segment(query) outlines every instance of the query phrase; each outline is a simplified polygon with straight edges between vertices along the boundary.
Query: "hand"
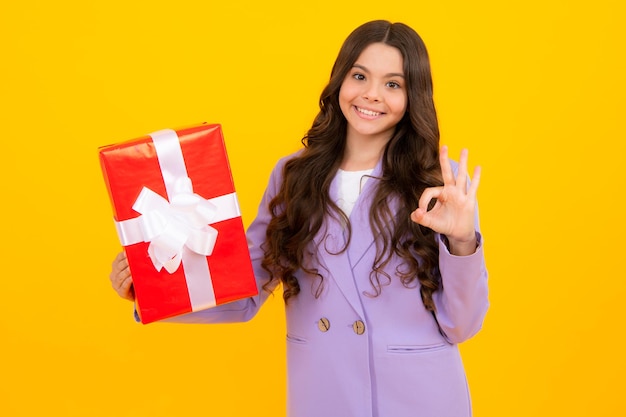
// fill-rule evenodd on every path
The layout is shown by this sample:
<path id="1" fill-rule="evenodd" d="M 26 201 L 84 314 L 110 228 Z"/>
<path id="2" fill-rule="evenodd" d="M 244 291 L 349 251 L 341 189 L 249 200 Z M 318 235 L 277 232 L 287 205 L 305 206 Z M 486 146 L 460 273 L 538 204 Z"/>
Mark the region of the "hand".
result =
<path id="1" fill-rule="evenodd" d="M 132 279 L 126 255 L 124 250 L 117 255 L 112 264 L 112 270 L 110 274 L 110 280 L 113 288 L 120 297 L 134 302 L 135 297 Z"/>
<path id="2" fill-rule="evenodd" d="M 458 172 L 455 179 L 448 156 L 448 150 L 446 146 L 442 146 L 440 153 L 440 162 L 444 186 L 427 188 L 420 198 L 417 209 L 411 213 L 411 219 L 418 224 L 428 227 L 436 232 L 444 235 L 448 238 L 451 253 L 457 255 L 468 255 L 475 252 L 476 248 L 475 220 L 476 196 L 480 178 L 480 167 L 475 168 L 469 187 L 467 187 L 468 174 L 467 170 L 468 150 L 462 150 L 459 161 Z M 435 204 L 432 209 L 428 211 L 428 206 L 432 199 L 436 200 Z"/>

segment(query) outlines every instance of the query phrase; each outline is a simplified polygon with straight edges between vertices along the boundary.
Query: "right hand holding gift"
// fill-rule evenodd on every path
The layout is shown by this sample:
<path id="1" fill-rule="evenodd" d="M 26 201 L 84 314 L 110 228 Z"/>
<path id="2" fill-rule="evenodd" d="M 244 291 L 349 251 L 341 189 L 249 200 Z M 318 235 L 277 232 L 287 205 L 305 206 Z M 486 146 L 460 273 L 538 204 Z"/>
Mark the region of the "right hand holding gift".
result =
<path id="1" fill-rule="evenodd" d="M 112 264 L 112 269 L 110 275 L 110 279 L 113 289 L 117 292 L 119 296 L 130 301 L 134 301 L 135 297 L 132 278 L 129 267 L 126 255 L 124 250 L 117 255 Z"/>

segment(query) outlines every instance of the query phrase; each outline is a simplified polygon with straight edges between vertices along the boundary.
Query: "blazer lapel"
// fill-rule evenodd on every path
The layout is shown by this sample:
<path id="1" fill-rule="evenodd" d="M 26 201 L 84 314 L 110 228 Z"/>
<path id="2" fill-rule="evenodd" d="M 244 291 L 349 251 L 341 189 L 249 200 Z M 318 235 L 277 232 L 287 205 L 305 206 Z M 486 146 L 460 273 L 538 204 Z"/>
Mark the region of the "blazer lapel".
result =
<path id="1" fill-rule="evenodd" d="M 347 231 L 344 224 L 338 219 L 327 216 L 323 227 L 314 239 L 320 261 L 328 271 L 320 271 L 325 277 L 329 276 L 335 283 L 345 298 L 359 316 L 364 318 L 364 313 L 360 298 L 359 291 L 355 282 L 349 256 L 349 250 L 339 253 L 346 243 L 347 237 Z M 338 193 L 338 180 L 336 176 L 332 181 L 329 192 L 330 196 L 333 201 L 337 201 Z M 354 235 L 350 244 L 354 245 Z"/>
<path id="2" fill-rule="evenodd" d="M 350 219 L 352 230 L 351 242 L 347 252 L 353 269 L 357 264 L 362 261 L 366 252 L 375 242 L 374 236 L 370 224 L 369 215 L 370 209 L 375 192 L 378 179 L 381 175 L 382 171 L 382 162 L 380 159 L 370 176 L 365 183 L 351 214 Z"/>
<path id="3" fill-rule="evenodd" d="M 376 188 L 376 184 L 382 172 L 382 164 L 380 160 L 370 176 L 366 181 L 350 216 L 351 229 L 352 234 L 349 247 L 346 251 L 339 253 L 346 243 L 348 238 L 347 228 L 339 219 L 327 218 L 323 229 L 314 240 L 321 260 L 328 269 L 327 273 L 334 281 L 346 299 L 357 313 L 363 318 L 364 314 L 360 298 L 359 290 L 354 277 L 353 270 L 360 261 L 372 261 L 369 257 L 364 256 L 369 248 L 374 244 L 374 238 L 369 221 L 369 211 Z M 334 177 L 329 190 L 330 198 L 336 202 L 338 198 L 338 178 Z"/>

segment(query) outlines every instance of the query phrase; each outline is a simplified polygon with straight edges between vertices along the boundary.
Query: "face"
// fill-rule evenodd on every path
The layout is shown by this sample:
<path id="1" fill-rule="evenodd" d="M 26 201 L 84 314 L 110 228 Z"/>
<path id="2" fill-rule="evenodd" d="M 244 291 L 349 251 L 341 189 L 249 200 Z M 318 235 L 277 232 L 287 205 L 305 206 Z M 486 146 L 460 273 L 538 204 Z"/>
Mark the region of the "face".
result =
<path id="1" fill-rule="evenodd" d="M 403 68 L 403 59 L 399 49 L 380 43 L 373 43 L 364 49 L 343 81 L 339 94 L 339 105 L 348 123 L 347 135 L 347 141 L 362 140 L 374 140 L 387 142 L 393 134 L 396 125 L 404 116 L 407 106 L 407 94 Z"/>

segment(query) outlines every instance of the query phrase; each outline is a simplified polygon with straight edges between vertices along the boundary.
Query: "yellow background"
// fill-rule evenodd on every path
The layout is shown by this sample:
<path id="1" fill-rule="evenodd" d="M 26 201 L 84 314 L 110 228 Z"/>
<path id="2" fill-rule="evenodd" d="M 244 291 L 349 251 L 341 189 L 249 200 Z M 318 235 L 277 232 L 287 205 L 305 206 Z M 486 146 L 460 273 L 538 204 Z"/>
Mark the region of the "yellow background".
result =
<path id="1" fill-rule="evenodd" d="M 422 35 L 431 53 L 442 138 L 456 156 L 462 147 L 470 148 L 471 162 L 483 165 L 480 204 L 493 303 L 481 334 L 462 346 L 476 416 L 615 416 L 624 414 L 624 313 L 625 299 L 623 194 L 624 184 L 625 10 L 622 1 L 413 1 L 399 2 L 318 0 L 309 2 L 175 1 L 35 1 L 5 3 L 0 9 L 0 139 L 0 181 L 2 192 L 0 330 L 0 416 L 144 416 L 215 415 L 284 416 L 285 387 L 284 322 L 281 297 L 274 297 L 251 323 L 207 326 L 136 324 L 131 318 L 132 304 L 117 298 L 108 281 L 111 260 L 120 249 L 111 219 L 111 210 L 97 159 L 98 146 L 130 139 L 157 130 L 205 121 L 222 123 L 246 225 L 252 220 L 271 167 L 278 158 L 296 149 L 317 110 L 317 101 L 341 42 L 355 26 L 377 17 L 409 23 Z"/>

